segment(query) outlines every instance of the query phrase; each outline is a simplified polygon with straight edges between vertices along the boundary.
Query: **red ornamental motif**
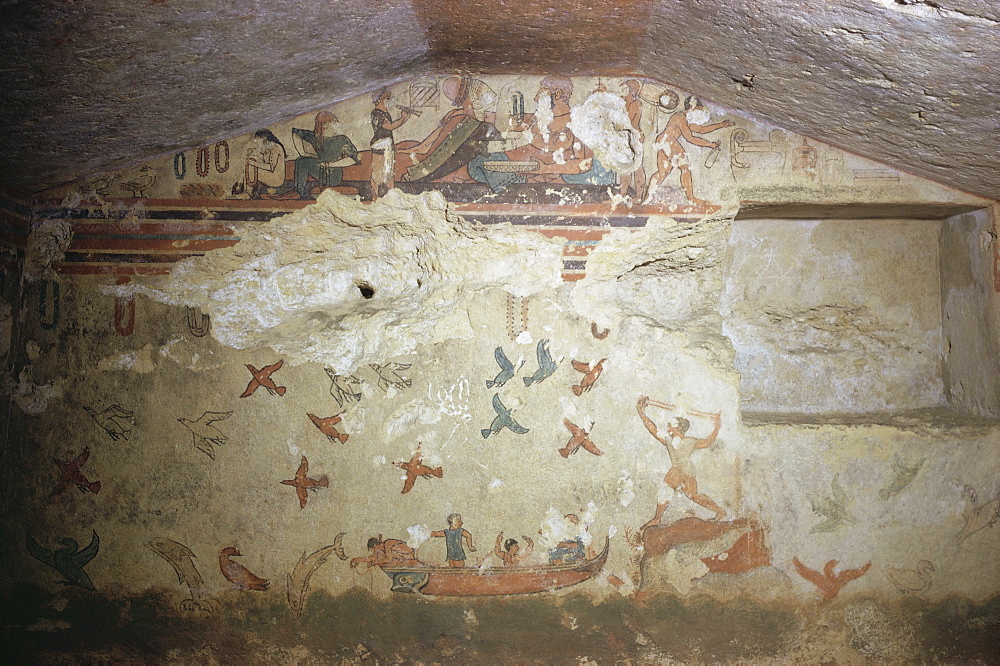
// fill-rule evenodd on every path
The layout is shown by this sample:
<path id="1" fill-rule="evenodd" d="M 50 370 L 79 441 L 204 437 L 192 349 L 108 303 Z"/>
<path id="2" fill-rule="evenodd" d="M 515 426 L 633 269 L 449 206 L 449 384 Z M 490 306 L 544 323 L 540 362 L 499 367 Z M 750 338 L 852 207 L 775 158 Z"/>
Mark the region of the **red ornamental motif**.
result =
<path id="1" fill-rule="evenodd" d="M 209 147 L 203 147 L 198 149 L 197 153 L 196 170 L 199 176 L 204 177 L 208 175 L 210 167 Z"/>

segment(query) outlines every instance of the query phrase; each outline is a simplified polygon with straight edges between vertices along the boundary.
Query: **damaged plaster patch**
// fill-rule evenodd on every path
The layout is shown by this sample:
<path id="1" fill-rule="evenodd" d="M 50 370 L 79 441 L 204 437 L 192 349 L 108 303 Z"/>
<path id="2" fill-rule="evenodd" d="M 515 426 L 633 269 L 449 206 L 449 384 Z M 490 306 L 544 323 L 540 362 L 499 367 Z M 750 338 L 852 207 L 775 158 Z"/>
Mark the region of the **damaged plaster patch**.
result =
<path id="1" fill-rule="evenodd" d="M 55 279 L 55 273 L 52 267 L 54 263 L 61 262 L 72 241 L 72 227 L 70 223 L 62 220 L 45 220 L 33 229 L 28 236 L 24 264 L 24 276 L 29 281 Z"/>
<path id="2" fill-rule="evenodd" d="M 156 369 L 157 365 L 154 361 L 153 351 L 155 347 L 151 344 L 147 344 L 141 349 L 107 357 L 100 360 L 98 364 L 98 369 L 103 371 L 114 370 L 131 370 L 140 374 L 147 374 Z"/>
<path id="3" fill-rule="evenodd" d="M 639 132 L 633 128 L 623 97 L 606 92 L 596 92 L 587 97 L 582 104 L 572 108 L 570 127 L 576 135 L 584 144 L 592 149 L 597 159 L 605 168 L 624 174 L 631 173 L 642 166 L 642 142 Z"/>
<path id="4" fill-rule="evenodd" d="M 38 415 L 46 410 L 50 399 L 55 399 L 62 396 L 61 381 L 43 385 L 35 384 L 32 380 L 32 366 L 28 365 L 22 369 L 16 382 L 9 378 L 7 379 L 8 391 L 20 409 L 27 414 Z"/>
<path id="5" fill-rule="evenodd" d="M 588 257 L 586 277 L 575 284 L 572 294 L 573 305 L 580 314 L 594 321 L 602 328 L 614 327 L 623 317 L 636 316 L 649 320 L 653 325 L 674 329 L 715 312 L 713 304 L 704 302 L 696 296 L 719 289 L 721 277 L 715 269 L 719 265 L 725 246 L 729 222 L 725 219 L 709 219 L 691 223 L 680 223 L 671 218 L 655 216 L 650 218 L 642 230 L 635 232 L 624 229 L 613 230 Z"/>
<path id="6" fill-rule="evenodd" d="M 199 307 L 213 318 L 211 334 L 222 344 L 238 349 L 272 348 L 292 364 L 314 361 L 331 367 L 339 374 L 348 375 L 366 361 L 380 361 L 411 352 L 419 345 L 473 336 L 466 313 L 479 293 L 495 287 L 521 297 L 561 284 L 561 242 L 505 225 L 477 227 L 450 213 L 441 194 L 406 195 L 394 189 L 372 206 L 328 190 L 315 205 L 260 225 L 239 227 L 240 244 L 180 262 L 159 289 L 133 285 L 107 287 L 106 291 L 123 297 L 138 291 L 164 303 Z"/>

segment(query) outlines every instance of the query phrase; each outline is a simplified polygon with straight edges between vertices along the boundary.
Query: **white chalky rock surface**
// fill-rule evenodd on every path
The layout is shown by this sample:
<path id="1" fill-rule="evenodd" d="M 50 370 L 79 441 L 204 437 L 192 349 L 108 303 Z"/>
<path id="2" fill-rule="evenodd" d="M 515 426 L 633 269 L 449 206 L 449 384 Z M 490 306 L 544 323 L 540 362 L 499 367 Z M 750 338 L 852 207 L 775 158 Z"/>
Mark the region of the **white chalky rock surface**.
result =
<path id="1" fill-rule="evenodd" d="M 477 295 L 488 289 L 502 289 L 520 297 L 560 285 L 562 242 L 504 225 L 477 227 L 448 212 L 446 200 L 436 192 L 413 197 L 394 190 L 372 206 L 327 190 L 316 204 L 264 224 L 239 227 L 240 244 L 184 261 L 175 267 L 166 283 L 154 289 L 139 287 L 134 289 L 168 304 L 200 307 L 212 317 L 212 335 L 221 343 L 237 349 L 273 348 L 292 364 L 315 361 L 346 375 L 366 361 L 382 361 L 414 350 L 417 345 L 473 336 L 466 314 Z M 373 291 L 366 299 L 363 289 Z"/>

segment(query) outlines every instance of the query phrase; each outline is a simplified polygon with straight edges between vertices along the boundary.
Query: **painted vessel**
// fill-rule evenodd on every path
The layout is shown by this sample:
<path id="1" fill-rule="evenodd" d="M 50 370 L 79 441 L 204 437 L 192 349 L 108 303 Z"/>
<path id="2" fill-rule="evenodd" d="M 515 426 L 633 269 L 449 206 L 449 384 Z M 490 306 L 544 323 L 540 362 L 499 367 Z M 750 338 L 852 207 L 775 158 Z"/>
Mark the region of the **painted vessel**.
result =
<path id="1" fill-rule="evenodd" d="M 507 567 L 469 567 L 463 568 L 441 567 L 381 567 L 392 580 L 391 591 L 417 593 L 432 596 L 493 596 L 538 593 L 576 585 L 593 577 L 604 567 L 609 551 L 609 543 L 607 539 L 603 550 L 595 559 L 579 561 L 571 564 Z"/>

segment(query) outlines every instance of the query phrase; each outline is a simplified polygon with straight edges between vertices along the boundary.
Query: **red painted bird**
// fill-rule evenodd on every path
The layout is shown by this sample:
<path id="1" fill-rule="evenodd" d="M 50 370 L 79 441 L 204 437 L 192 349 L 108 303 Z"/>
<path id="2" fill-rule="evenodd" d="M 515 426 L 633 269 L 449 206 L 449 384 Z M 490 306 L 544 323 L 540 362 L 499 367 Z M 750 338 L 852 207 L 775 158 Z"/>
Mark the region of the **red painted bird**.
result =
<path id="1" fill-rule="evenodd" d="M 246 368 L 250 371 L 253 376 L 246 389 L 240 397 L 244 398 L 253 394 L 259 387 L 263 386 L 269 393 L 282 396 L 286 393 L 286 388 L 282 386 L 276 386 L 270 375 L 282 367 L 283 359 L 276 363 L 258 370 L 252 365 L 246 363 Z"/>
<path id="2" fill-rule="evenodd" d="M 573 367 L 579 372 L 584 373 L 584 377 L 579 384 L 572 387 L 573 394 L 579 396 L 584 392 L 589 391 L 601 374 L 603 370 L 603 364 L 606 359 L 602 359 L 594 366 L 574 360 L 571 361 Z"/>
<path id="3" fill-rule="evenodd" d="M 341 415 L 345 412 L 329 417 L 323 418 L 307 412 L 307 415 L 320 431 L 329 438 L 331 442 L 339 441 L 344 444 L 349 438 L 349 434 L 339 432 L 334 426 L 342 421 Z"/>
<path id="4" fill-rule="evenodd" d="M 797 571 L 802 577 L 816 586 L 822 594 L 821 603 L 828 602 L 835 598 L 843 587 L 848 583 L 864 575 L 872 567 L 870 562 L 858 569 L 846 569 L 839 572 L 833 571 L 838 561 L 833 559 L 827 562 L 822 573 L 805 566 L 797 558 L 793 557 L 793 563 Z"/>
<path id="5" fill-rule="evenodd" d="M 279 483 L 297 488 L 296 489 L 301 509 L 305 507 L 307 503 L 309 489 L 314 491 L 320 487 L 327 488 L 329 485 L 328 477 L 325 475 L 317 479 L 308 478 L 307 475 L 309 466 L 306 457 L 302 455 L 302 460 L 294 478 L 289 480 L 283 480 Z"/>
<path id="6" fill-rule="evenodd" d="M 396 461 L 392 464 L 406 471 L 406 477 L 401 494 L 408 493 L 412 488 L 418 476 L 428 479 L 434 477 L 443 478 L 443 472 L 441 467 L 431 468 L 422 464 L 422 458 L 419 444 L 417 450 L 409 462 L 402 462 Z"/>
<path id="7" fill-rule="evenodd" d="M 586 450 L 591 453 L 598 456 L 604 453 L 595 446 L 589 437 L 589 431 L 579 427 L 572 423 L 568 419 L 564 418 L 563 423 L 572 434 L 570 439 L 563 448 L 558 449 L 559 453 L 565 458 L 574 453 L 582 446 Z M 591 429 L 594 427 L 592 423 Z"/>
<path id="8" fill-rule="evenodd" d="M 90 451 L 87 446 L 82 453 L 76 458 L 68 463 L 64 463 L 57 459 L 53 459 L 56 465 L 60 468 L 61 472 L 57 485 L 52 495 L 57 495 L 64 491 L 71 483 L 77 486 L 81 492 L 90 492 L 96 495 L 100 490 L 102 485 L 100 481 L 90 482 L 81 472 L 80 467 L 88 460 Z"/>
<path id="9" fill-rule="evenodd" d="M 270 582 L 255 575 L 242 565 L 229 559 L 230 556 L 241 556 L 240 551 L 234 547 L 226 547 L 219 552 L 219 566 L 224 577 L 239 588 L 245 590 L 266 591 Z"/>

